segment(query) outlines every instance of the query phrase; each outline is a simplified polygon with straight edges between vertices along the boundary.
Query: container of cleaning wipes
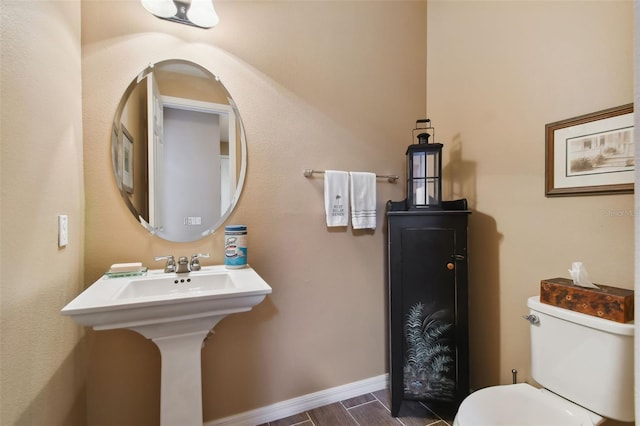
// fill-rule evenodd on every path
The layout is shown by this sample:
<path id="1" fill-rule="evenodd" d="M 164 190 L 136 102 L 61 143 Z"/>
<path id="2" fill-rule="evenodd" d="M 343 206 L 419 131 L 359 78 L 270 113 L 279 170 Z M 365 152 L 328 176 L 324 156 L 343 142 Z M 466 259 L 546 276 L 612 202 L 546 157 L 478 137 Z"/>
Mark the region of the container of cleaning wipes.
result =
<path id="1" fill-rule="evenodd" d="M 229 269 L 235 269 L 247 267 L 247 225 L 229 225 L 225 227 L 225 266 Z"/>

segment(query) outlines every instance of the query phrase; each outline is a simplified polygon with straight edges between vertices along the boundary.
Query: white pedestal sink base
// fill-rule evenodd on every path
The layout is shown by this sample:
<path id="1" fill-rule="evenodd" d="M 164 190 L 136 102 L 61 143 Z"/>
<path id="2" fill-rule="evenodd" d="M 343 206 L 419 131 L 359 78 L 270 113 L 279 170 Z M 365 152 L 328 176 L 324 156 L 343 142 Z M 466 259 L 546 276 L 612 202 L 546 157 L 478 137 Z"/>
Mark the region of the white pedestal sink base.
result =
<path id="1" fill-rule="evenodd" d="M 153 340 L 159 348 L 161 353 L 161 413 L 160 418 L 162 426 L 179 425 L 192 426 L 199 426 L 203 425 L 202 408 L 201 363 L 201 344 L 209 331 L 188 335 L 157 339 Z"/>
<path id="2" fill-rule="evenodd" d="M 202 390 L 201 381 L 201 352 L 203 341 L 219 321 L 227 315 L 216 316 L 166 324 L 159 327 L 157 324 L 131 328 L 153 341 L 159 349 L 161 354 L 161 407 L 160 422 L 161 426 L 202 426 L 203 422 Z M 167 336 L 167 328 L 171 328 L 172 334 Z"/>

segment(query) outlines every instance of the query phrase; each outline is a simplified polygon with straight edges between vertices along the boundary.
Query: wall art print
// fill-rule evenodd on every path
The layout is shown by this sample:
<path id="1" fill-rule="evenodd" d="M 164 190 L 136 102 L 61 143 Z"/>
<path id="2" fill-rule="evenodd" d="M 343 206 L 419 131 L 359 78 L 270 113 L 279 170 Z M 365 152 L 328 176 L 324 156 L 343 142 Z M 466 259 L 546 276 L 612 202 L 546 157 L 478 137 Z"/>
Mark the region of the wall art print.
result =
<path id="1" fill-rule="evenodd" d="M 425 306 L 419 301 L 411 307 L 405 322 L 406 356 L 404 368 L 404 391 L 406 397 L 447 401 L 453 401 L 455 397 L 455 361 L 453 357 L 454 350 L 447 335 L 449 331 L 453 329 L 453 324 L 445 320 L 452 317 L 447 310 L 440 310 L 430 313 L 425 311 Z"/>
<path id="2" fill-rule="evenodd" d="M 635 160 L 633 104 L 628 104 L 548 124 L 545 127 L 546 153 L 546 165 L 545 193 L 546 197 L 609 194 L 633 193 L 635 176 Z"/>

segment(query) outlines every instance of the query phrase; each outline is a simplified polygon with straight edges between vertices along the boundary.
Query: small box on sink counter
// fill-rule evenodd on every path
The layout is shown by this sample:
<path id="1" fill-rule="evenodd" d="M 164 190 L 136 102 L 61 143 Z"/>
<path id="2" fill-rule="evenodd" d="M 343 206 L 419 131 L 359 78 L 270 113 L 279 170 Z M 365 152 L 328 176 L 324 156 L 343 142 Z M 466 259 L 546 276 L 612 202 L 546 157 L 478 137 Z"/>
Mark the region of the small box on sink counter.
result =
<path id="1" fill-rule="evenodd" d="M 623 323 L 634 321 L 634 291 L 605 285 L 597 284 L 598 288 L 586 288 L 574 285 L 572 279 L 561 278 L 541 279 L 540 292 L 540 302 L 586 314 Z"/>

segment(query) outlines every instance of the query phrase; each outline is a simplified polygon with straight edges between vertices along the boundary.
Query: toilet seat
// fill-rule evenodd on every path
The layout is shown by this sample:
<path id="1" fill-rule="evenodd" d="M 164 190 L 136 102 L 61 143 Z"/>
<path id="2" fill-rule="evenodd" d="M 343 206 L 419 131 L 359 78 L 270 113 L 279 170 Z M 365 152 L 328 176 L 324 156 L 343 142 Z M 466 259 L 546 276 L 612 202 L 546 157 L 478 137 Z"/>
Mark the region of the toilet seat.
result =
<path id="1" fill-rule="evenodd" d="M 548 426 L 597 425 L 604 421 L 604 418 L 544 389 L 539 389 L 525 383 L 511 385 L 493 386 L 476 391 L 467 397 L 461 404 L 453 424 L 455 426 L 537 426 L 543 425 Z"/>

